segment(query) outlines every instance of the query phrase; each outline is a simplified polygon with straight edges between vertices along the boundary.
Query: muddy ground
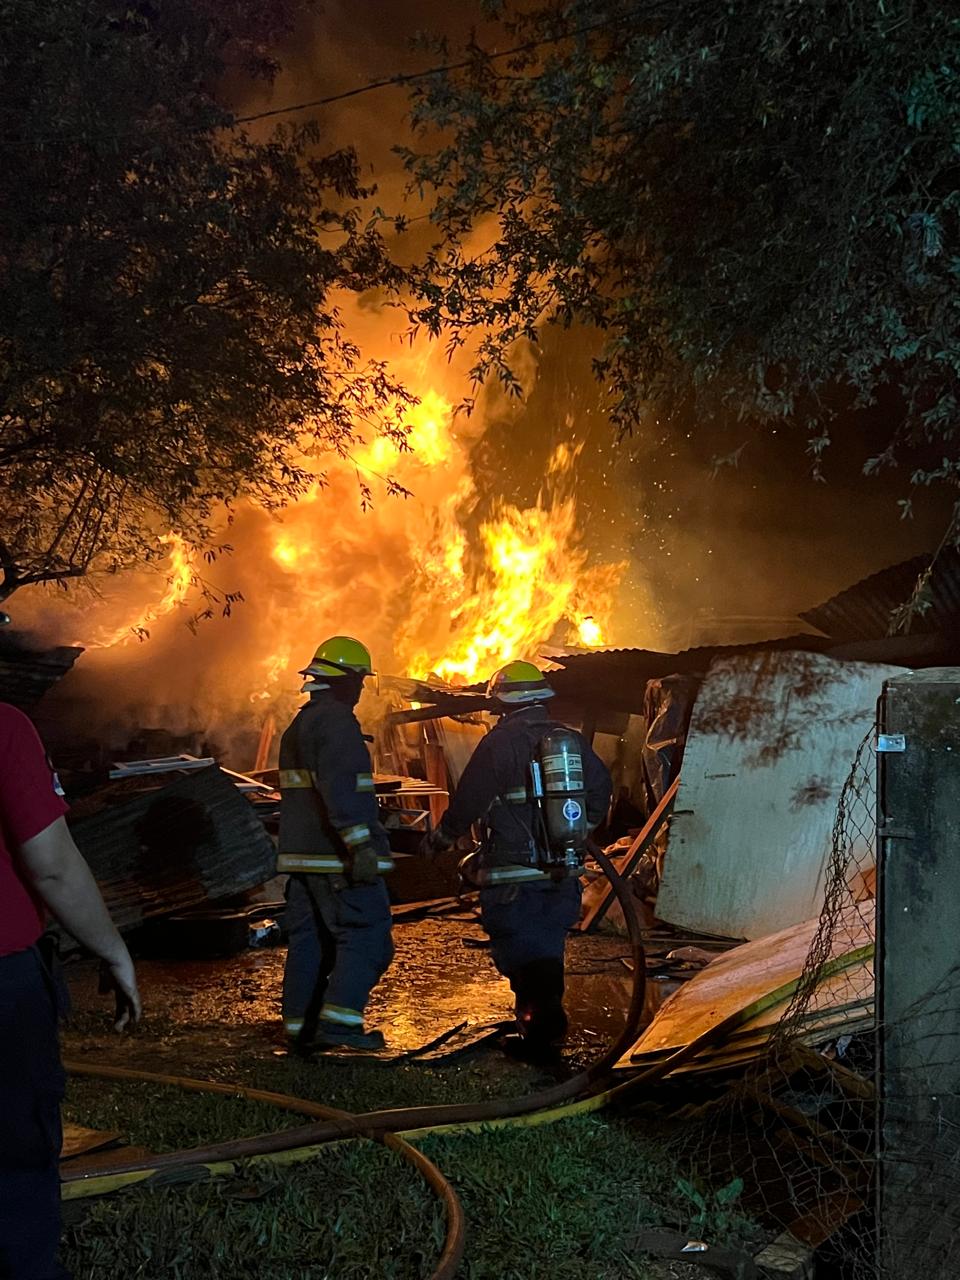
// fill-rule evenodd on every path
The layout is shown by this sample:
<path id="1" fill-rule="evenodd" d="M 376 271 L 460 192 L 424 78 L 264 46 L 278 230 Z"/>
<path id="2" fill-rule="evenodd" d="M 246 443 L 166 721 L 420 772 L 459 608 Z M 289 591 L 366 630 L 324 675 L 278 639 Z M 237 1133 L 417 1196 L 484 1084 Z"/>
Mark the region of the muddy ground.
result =
<path id="1" fill-rule="evenodd" d="M 74 1008 L 64 1039 L 65 1056 L 76 1061 L 250 1084 L 355 1110 L 521 1095 L 541 1089 L 600 1056 L 622 1029 L 632 985 L 628 942 L 619 936 L 571 936 L 567 952 L 567 1004 L 572 1027 L 560 1061 L 547 1070 L 514 1060 L 491 1043 L 435 1067 L 387 1065 L 378 1071 L 368 1059 L 303 1062 L 289 1055 L 281 1032 L 279 1003 L 285 947 L 250 950 L 228 959 L 203 961 L 139 960 L 138 968 L 145 1009 L 143 1024 L 131 1034 L 117 1036 L 111 1029 L 107 999 L 98 994 L 96 966 L 87 961 L 65 966 Z M 368 1025 L 382 1028 L 391 1050 L 412 1051 L 463 1023 L 479 1028 L 510 1018 L 513 1004 L 509 985 L 494 969 L 479 921 L 468 911 L 394 923 L 395 961 L 369 1002 Z M 74 1122 L 124 1133 L 136 1151 L 159 1151 L 303 1122 L 299 1117 L 254 1108 L 249 1118 L 232 1114 L 245 1108 L 229 1099 L 212 1105 L 192 1094 L 172 1099 L 151 1085 L 114 1085 L 94 1080 L 72 1082 L 66 1115 Z M 693 1280 L 703 1272 L 685 1262 L 652 1261 L 623 1272 L 653 1280 Z M 678 982 L 652 979 L 648 981 L 647 1020 Z M 70 1220 L 76 1230 L 90 1211 L 86 1201 L 71 1205 Z M 89 1246 L 77 1251 L 74 1266 L 86 1265 Z M 530 1276 L 547 1274 L 531 1260 Z M 626 1239 L 623 1244 L 632 1255 L 638 1246 Z M 638 1131 L 640 1151 L 646 1136 Z"/>
<path id="2" fill-rule="evenodd" d="M 229 959 L 201 961 L 139 960 L 138 967 L 145 1009 L 144 1024 L 130 1037 L 113 1035 L 97 987 L 95 966 L 88 963 L 66 965 L 74 1012 L 64 1041 L 67 1054 L 159 1071 L 223 1074 L 229 1064 L 275 1057 L 282 1046 L 279 1003 L 285 947 L 246 951 Z M 464 1022 L 475 1028 L 512 1017 L 510 985 L 494 969 L 480 924 L 470 913 L 395 923 L 396 956 L 390 969 L 371 997 L 366 1025 L 381 1028 L 391 1049 L 414 1050 Z M 622 1028 L 632 986 L 628 942 L 619 936 L 571 936 L 567 951 L 567 1003 L 571 1026 L 563 1057 L 572 1068 L 600 1055 Z M 652 980 L 648 982 L 648 1019 L 676 983 Z"/>

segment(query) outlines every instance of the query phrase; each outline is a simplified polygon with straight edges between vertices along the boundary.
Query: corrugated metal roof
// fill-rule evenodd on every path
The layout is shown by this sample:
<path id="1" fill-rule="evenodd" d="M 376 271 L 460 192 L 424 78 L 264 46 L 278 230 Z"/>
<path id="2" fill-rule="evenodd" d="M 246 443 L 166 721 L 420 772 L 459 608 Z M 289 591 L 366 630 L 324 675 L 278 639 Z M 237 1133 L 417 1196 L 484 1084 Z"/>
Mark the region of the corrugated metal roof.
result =
<path id="1" fill-rule="evenodd" d="M 123 779 L 86 798 L 79 810 L 87 815 L 70 822 L 73 836 L 94 872 L 114 920 L 120 928 L 132 928 L 147 919 L 234 894 L 263 883 L 275 873 L 275 847 L 250 803 L 216 765 L 180 776 L 168 785 L 142 790 L 154 780 L 139 778 Z"/>
<path id="2" fill-rule="evenodd" d="M 880 639 L 890 634 L 892 614 L 910 599 L 920 577 L 930 565 L 932 556 L 928 554 L 912 558 L 870 576 L 800 616 L 806 621 L 831 636 L 835 643 Z M 955 634 L 960 625 L 960 550 L 953 548 L 940 552 L 933 567 L 927 592 L 929 607 L 911 620 L 910 633 L 920 635 Z"/>
<path id="3" fill-rule="evenodd" d="M 703 675 L 715 657 L 762 651 L 825 652 L 833 643 L 828 637 L 801 634 L 795 636 L 735 646 L 703 646 L 676 653 L 634 649 L 603 649 L 551 657 L 556 667 L 546 672 L 547 679 L 565 708 L 599 707 L 620 712 L 642 713 L 647 681 L 669 675 Z M 448 687 L 432 687 L 428 682 L 417 682 L 415 700 L 427 704 L 421 713 L 404 711 L 394 719 L 428 718 L 432 715 L 457 715 L 483 709 L 486 704 L 485 685 L 468 686 L 453 696 Z"/>
<path id="4" fill-rule="evenodd" d="M 669 675 L 689 675 L 704 674 L 711 662 L 718 657 L 765 651 L 824 652 L 832 643 L 825 637 L 805 634 L 776 640 L 733 646 L 701 646 L 675 654 L 639 649 L 600 650 L 553 659 L 562 667 L 548 673 L 548 679 L 559 697 L 565 702 L 582 706 L 596 705 L 638 714 L 642 712 L 647 681 Z"/>
<path id="5" fill-rule="evenodd" d="M 46 650 L 31 649 L 16 633 L 0 632 L 0 700 L 24 710 L 31 710 L 49 689 L 67 674 L 84 650 L 78 647 L 57 647 Z"/>

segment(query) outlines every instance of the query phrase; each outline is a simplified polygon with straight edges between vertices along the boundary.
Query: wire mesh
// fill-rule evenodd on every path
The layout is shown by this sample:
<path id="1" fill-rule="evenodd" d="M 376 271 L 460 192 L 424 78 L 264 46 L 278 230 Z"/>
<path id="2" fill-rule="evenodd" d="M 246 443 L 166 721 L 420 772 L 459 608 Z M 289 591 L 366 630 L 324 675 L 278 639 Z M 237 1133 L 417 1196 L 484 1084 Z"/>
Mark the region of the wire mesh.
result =
<path id="1" fill-rule="evenodd" d="M 881 1276 L 874 1208 L 876 1180 L 876 1016 L 873 961 L 876 924 L 876 775 L 875 734 L 872 729 L 860 744 L 838 803 L 829 858 L 824 873 L 824 904 L 798 972 L 777 990 L 778 999 L 695 1060 L 685 1080 L 675 1079 L 674 1088 L 696 1090 L 698 1099 L 681 1109 L 675 1151 L 686 1182 L 708 1198 L 706 1187 L 739 1189 L 743 1207 L 759 1217 L 773 1234 L 785 1231 L 812 1249 L 830 1239 L 842 1268 L 836 1273 L 857 1280 Z M 722 1227 L 723 1205 L 713 1204 L 714 1222 Z"/>

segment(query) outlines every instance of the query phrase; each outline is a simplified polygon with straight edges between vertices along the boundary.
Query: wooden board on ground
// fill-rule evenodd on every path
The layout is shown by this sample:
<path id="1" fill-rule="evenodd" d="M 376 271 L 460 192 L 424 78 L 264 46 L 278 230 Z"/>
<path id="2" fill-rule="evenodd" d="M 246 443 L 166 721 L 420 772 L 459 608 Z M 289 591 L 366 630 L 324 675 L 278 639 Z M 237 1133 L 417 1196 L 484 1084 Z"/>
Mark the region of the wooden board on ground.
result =
<path id="1" fill-rule="evenodd" d="M 873 978 L 871 957 L 827 978 L 817 987 L 805 1009 L 795 1019 L 796 1036 L 810 1043 L 820 1043 L 825 1037 L 818 1035 L 821 1030 L 829 1031 L 847 1022 L 873 1017 Z M 788 1009 L 789 1000 L 785 999 L 749 1019 L 723 1039 L 723 1045 L 734 1045 L 744 1041 L 763 1042 L 783 1019 Z M 682 1043 L 650 1050 L 637 1048 L 632 1057 L 633 1062 L 664 1057 L 682 1047 Z"/>
<path id="2" fill-rule="evenodd" d="M 88 1152 L 66 1162 L 61 1162 L 61 1198 L 67 1201 L 83 1198 L 87 1193 L 83 1181 L 102 1172 L 113 1170 L 121 1157 L 124 1162 L 149 1163 L 157 1154 L 143 1147 L 132 1147 L 123 1145 L 121 1149 L 111 1148 Z"/>
<path id="3" fill-rule="evenodd" d="M 747 1010 L 758 1001 L 797 981 L 803 973 L 820 922 L 815 918 L 736 948 L 717 957 L 692 979 L 667 999 L 646 1031 L 617 1065 L 623 1067 L 635 1066 L 635 1055 L 661 1053 L 687 1044 L 740 1010 Z M 850 982 L 825 980 L 824 988 L 816 997 L 815 1011 L 825 1011 L 829 994 L 835 995 L 839 1004 L 850 1003 L 850 988 L 865 987 L 864 957 L 856 958 L 859 951 L 873 944 L 873 923 L 852 903 L 839 918 L 827 959 L 843 964 L 843 958 L 850 956 Z M 871 993 L 859 989 L 856 998 L 866 1003 Z M 776 1002 L 782 1015 L 787 997 Z M 772 1015 L 769 1025 L 773 1025 L 779 1019 Z M 762 1018 L 769 1011 L 753 1016 Z"/>
<path id="4" fill-rule="evenodd" d="M 790 1038 L 812 1045 L 823 1044 L 841 1035 L 857 1033 L 874 1026 L 874 1012 L 872 1004 L 846 1005 L 833 1013 L 824 1012 L 811 1019 L 800 1020 L 791 1024 Z M 706 1047 L 696 1061 L 744 1051 L 758 1053 L 770 1042 L 776 1022 L 760 1027 L 748 1025 L 711 1047 Z M 637 1051 L 630 1059 L 632 1066 L 647 1066 L 664 1060 L 677 1050 L 672 1048 L 646 1053 Z M 787 1005 L 781 1004 L 771 1011 L 775 1015 L 783 1015 Z"/>
<path id="5" fill-rule="evenodd" d="M 81 1155 L 102 1149 L 116 1144 L 122 1138 L 119 1132 L 98 1131 L 64 1121 L 63 1128 L 63 1137 L 60 1156 L 61 1162 L 71 1160 Z"/>
<path id="6" fill-rule="evenodd" d="M 763 1058 L 770 1042 L 768 1037 L 764 1036 L 747 1043 L 729 1043 L 720 1045 L 714 1050 L 707 1050 L 693 1059 L 678 1066 L 670 1075 L 689 1075 L 706 1074 L 740 1069 Z M 852 1021 L 839 1021 L 832 1027 L 821 1028 L 817 1034 L 804 1037 L 809 1046 L 821 1045 L 845 1035 L 872 1031 L 875 1025 L 872 1015 Z M 649 1065 L 644 1062 L 633 1064 L 634 1068 Z"/>

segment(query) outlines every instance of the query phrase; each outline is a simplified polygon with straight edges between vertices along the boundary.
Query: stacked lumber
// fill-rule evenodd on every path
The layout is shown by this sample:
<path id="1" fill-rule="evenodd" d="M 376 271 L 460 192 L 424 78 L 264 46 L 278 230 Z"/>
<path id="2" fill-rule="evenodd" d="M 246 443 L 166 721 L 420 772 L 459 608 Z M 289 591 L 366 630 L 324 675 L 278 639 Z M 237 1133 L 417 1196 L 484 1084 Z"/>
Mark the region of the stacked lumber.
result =
<path id="1" fill-rule="evenodd" d="M 685 1046 L 717 1029 L 716 1040 L 707 1040 L 700 1054 L 679 1066 L 676 1073 L 688 1075 L 739 1069 L 766 1053 L 774 1035 L 782 1032 L 788 1039 L 814 1047 L 871 1029 L 874 1023 L 873 922 L 869 905 L 849 904 L 836 923 L 828 950 L 817 972 L 814 990 L 800 1008 L 791 1009 L 791 1003 L 808 968 L 808 959 L 821 921 L 812 919 L 722 953 L 668 999 L 633 1047 L 619 1060 L 618 1069 L 644 1068 L 660 1063 Z"/>

